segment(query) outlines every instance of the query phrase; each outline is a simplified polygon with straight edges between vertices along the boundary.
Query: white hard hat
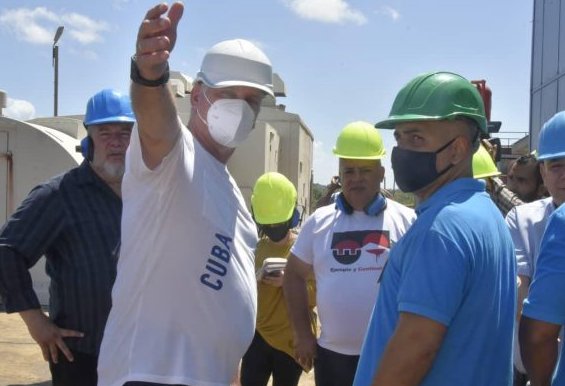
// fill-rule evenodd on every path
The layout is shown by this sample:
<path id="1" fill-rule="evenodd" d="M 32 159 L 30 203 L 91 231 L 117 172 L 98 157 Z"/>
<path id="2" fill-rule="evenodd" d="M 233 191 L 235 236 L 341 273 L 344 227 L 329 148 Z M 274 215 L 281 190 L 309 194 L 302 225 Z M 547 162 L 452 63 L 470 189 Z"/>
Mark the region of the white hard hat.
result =
<path id="1" fill-rule="evenodd" d="M 241 39 L 233 39 L 220 42 L 210 48 L 204 56 L 200 70 L 197 74 L 196 79 L 201 81 L 208 86 L 212 88 L 219 88 L 235 86 L 245 86 L 259 89 L 273 96 L 272 73 L 272 66 L 270 61 L 267 57 L 259 48 L 249 41 Z"/>

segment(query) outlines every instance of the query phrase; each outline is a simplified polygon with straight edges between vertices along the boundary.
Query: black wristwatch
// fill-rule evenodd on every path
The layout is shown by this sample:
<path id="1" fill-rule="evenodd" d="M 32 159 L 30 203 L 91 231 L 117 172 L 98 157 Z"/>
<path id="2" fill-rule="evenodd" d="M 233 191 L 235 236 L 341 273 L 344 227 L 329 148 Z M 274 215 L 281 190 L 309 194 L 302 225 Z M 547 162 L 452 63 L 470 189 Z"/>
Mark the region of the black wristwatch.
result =
<path id="1" fill-rule="evenodd" d="M 157 87 L 165 84 L 168 82 L 170 74 L 169 71 L 169 64 L 167 63 L 166 69 L 164 73 L 160 78 L 153 80 L 149 80 L 142 77 L 139 71 L 136 61 L 136 57 L 135 55 L 131 57 L 130 78 L 134 83 L 148 87 Z"/>

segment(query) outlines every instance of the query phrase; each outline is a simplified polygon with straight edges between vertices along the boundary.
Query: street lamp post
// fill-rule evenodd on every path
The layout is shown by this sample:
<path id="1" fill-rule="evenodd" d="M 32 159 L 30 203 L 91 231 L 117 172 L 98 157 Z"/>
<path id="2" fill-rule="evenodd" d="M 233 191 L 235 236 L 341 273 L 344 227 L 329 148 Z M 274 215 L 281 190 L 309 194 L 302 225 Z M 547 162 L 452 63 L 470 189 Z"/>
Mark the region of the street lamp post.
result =
<path id="1" fill-rule="evenodd" d="M 54 74 L 54 116 L 58 116 L 58 51 L 58 47 L 57 43 L 61 36 L 63 32 L 64 28 L 63 26 L 59 26 L 54 37 L 52 51 L 53 58 Z"/>

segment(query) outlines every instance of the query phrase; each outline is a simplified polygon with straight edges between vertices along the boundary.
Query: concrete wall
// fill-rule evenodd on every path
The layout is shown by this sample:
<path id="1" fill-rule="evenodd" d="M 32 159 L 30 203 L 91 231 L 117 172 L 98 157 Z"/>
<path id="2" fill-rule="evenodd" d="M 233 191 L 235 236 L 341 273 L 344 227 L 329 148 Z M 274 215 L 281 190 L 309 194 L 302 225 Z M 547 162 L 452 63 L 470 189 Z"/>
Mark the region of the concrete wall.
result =
<path id="1" fill-rule="evenodd" d="M 279 161 L 279 172 L 285 175 L 295 184 L 298 194 L 298 205 L 305 211 L 305 215 L 309 214 L 310 201 L 311 178 L 313 166 L 313 137 L 310 131 L 298 115 L 285 112 L 286 111 L 275 108 L 276 109 L 263 109 L 259 115 L 259 119 L 269 122 L 279 133 L 281 140 L 281 147 Z"/>

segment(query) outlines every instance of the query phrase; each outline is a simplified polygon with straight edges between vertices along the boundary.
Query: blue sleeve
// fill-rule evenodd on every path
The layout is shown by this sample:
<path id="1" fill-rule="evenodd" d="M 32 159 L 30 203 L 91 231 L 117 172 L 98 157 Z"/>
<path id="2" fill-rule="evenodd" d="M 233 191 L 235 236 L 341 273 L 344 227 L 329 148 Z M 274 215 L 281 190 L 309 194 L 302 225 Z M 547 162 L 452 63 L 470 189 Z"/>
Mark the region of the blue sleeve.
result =
<path id="1" fill-rule="evenodd" d="M 429 231 L 420 247 L 405 263 L 403 267 L 403 278 L 398 295 L 398 311 L 413 313 L 433 320 L 444 325 L 449 326 L 464 296 L 464 289 L 469 265 L 465 256 L 453 241 L 436 231 Z"/>
<path id="2" fill-rule="evenodd" d="M 527 299 L 524 301 L 523 314 L 528 317 L 546 322 L 560 325 L 565 324 L 565 206 L 562 205 L 551 217 L 548 224 L 541 243 L 540 252 L 533 281 L 531 285 Z"/>

